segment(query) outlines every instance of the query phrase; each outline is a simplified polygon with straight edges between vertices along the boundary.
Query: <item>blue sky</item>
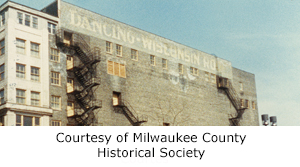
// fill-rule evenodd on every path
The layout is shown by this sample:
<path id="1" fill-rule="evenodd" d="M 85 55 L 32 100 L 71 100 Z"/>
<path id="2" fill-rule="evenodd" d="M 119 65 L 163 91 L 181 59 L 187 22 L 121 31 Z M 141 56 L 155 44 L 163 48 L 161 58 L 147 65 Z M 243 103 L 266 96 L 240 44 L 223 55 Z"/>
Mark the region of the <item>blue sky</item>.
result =
<path id="1" fill-rule="evenodd" d="M 210 1 L 204 0 L 106 0 L 65 0 L 65 1 L 98 13 L 141 29 L 164 37 L 183 44 L 211 54 L 214 54 L 221 58 L 231 61 L 234 67 L 256 74 L 256 82 L 259 114 L 268 114 L 271 116 L 276 115 L 278 120 L 278 125 L 300 125 L 300 66 L 296 64 L 300 62 L 300 1 L 290 0 L 247 0 L 212 0 Z M 54 0 L 14 0 L 14 1 L 40 10 Z M 1 0 L 1 4 L 6 1 Z"/>

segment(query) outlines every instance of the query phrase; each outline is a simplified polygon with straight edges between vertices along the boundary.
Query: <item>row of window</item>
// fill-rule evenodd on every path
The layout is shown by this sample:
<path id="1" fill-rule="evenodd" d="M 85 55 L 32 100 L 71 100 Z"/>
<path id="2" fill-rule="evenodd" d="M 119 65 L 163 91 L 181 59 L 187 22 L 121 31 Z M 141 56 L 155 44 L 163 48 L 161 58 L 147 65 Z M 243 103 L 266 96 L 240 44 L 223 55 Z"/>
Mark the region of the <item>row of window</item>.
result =
<path id="1" fill-rule="evenodd" d="M 18 54 L 26 54 L 26 40 L 20 39 L 17 38 L 16 41 L 16 49 Z M 40 44 L 32 42 L 30 42 L 30 46 L 31 56 L 35 57 L 39 57 L 40 48 Z"/>
<path id="2" fill-rule="evenodd" d="M 38 18 L 27 14 L 24 14 L 20 12 L 18 12 L 17 15 L 18 23 L 20 24 L 24 24 L 29 27 L 32 27 L 37 29 L 38 27 Z M 25 17 L 25 21 L 24 19 Z"/>
<path id="3" fill-rule="evenodd" d="M 20 89 L 16 89 L 16 103 L 21 104 L 26 104 L 26 90 Z M 40 92 L 31 91 L 31 105 L 36 106 L 40 106 Z"/>
<path id="4" fill-rule="evenodd" d="M 41 117 L 32 116 L 22 115 L 17 114 L 16 117 L 16 126 L 40 126 L 41 124 Z M 61 126 L 61 121 L 58 121 L 55 120 L 51 121 L 51 126 Z M 0 123 L 4 124 L 4 121 L 0 122 Z"/>
<path id="5" fill-rule="evenodd" d="M 240 99 L 241 107 L 243 108 L 244 107 L 248 109 L 250 108 L 250 101 L 246 99 Z M 255 110 L 256 108 L 256 106 L 255 101 L 252 101 L 252 109 Z"/>
<path id="6" fill-rule="evenodd" d="M 16 77 L 19 78 L 25 79 L 26 73 L 26 65 L 17 63 L 16 66 Z M 31 66 L 31 80 L 34 81 L 40 81 L 40 68 Z M 0 68 L 1 70 L 1 66 Z"/>

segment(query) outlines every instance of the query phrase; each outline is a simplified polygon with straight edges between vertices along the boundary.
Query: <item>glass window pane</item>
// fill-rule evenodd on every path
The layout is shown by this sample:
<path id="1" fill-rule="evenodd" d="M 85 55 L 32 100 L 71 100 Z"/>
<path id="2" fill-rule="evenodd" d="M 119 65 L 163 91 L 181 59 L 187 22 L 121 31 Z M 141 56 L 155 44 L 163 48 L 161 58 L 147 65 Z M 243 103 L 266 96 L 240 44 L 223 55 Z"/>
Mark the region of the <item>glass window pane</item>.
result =
<path id="1" fill-rule="evenodd" d="M 23 123 L 24 121 L 23 126 L 32 126 L 32 117 L 27 116 L 23 116 Z"/>

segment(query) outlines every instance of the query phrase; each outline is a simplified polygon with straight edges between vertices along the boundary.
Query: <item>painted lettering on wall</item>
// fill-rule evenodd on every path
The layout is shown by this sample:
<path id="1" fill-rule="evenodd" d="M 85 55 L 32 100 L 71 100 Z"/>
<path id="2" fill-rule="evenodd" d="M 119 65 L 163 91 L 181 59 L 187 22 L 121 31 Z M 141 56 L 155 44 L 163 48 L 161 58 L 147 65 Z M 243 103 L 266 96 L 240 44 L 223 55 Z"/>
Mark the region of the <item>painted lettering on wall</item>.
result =
<path id="1" fill-rule="evenodd" d="M 171 57 L 177 60 L 185 61 L 186 62 L 202 69 L 206 69 L 210 71 L 217 71 L 217 59 L 213 56 L 199 51 L 194 49 L 190 48 L 184 46 L 168 40 L 140 30 L 136 30 L 129 26 L 123 25 L 114 21 L 107 19 L 102 19 L 102 18 L 98 20 L 93 17 L 89 18 L 74 10 L 70 10 L 70 25 L 90 31 L 96 35 L 112 39 L 121 41 L 129 45 L 133 45 L 137 47 L 142 48 L 149 51 L 154 54 L 159 55 L 163 55 Z"/>

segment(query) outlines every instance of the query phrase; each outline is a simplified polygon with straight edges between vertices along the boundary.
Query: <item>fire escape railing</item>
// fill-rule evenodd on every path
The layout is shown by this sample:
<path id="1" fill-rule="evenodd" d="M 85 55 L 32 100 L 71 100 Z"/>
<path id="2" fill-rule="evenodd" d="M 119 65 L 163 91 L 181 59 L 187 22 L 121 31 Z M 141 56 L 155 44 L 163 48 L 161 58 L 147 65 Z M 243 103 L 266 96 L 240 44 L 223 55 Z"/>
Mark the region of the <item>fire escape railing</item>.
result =
<path id="1" fill-rule="evenodd" d="M 83 37 L 78 34 L 74 33 L 72 35 L 68 42 L 64 42 L 64 30 L 58 30 L 56 36 L 56 42 L 57 46 L 61 49 L 67 49 L 75 51 L 74 55 L 78 57 L 82 63 L 80 66 L 75 66 L 72 70 L 79 84 L 79 85 L 74 86 L 74 91 L 70 93 L 75 97 L 76 102 L 80 108 L 78 109 L 74 109 L 74 116 L 70 117 L 75 119 L 78 125 L 90 125 L 91 123 L 90 119 L 94 119 L 95 116 L 93 112 L 96 109 L 101 108 L 102 104 L 100 100 L 96 99 L 94 92 L 96 86 L 100 85 L 100 79 L 97 75 L 97 71 L 96 70 L 98 61 L 100 63 L 100 49 L 96 48 L 92 52 L 92 50 Z"/>
<path id="2" fill-rule="evenodd" d="M 236 109 L 237 113 L 235 117 L 231 118 L 230 119 L 230 120 L 234 126 L 238 126 L 244 112 L 246 108 L 244 106 L 241 102 L 241 100 L 238 95 L 234 88 L 233 88 L 232 84 L 228 78 L 220 77 L 219 75 L 217 85 L 219 89 L 223 89 L 226 92 L 227 96 L 230 100 L 235 109 Z"/>
<path id="3" fill-rule="evenodd" d="M 123 100 L 122 100 L 119 105 L 118 105 L 114 107 L 118 107 L 121 108 L 123 113 L 125 116 L 133 126 L 139 126 L 143 123 L 148 121 L 148 120 L 147 116 L 143 115 L 142 116 L 138 116 L 138 115 L 131 105 L 127 101 Z"/>

